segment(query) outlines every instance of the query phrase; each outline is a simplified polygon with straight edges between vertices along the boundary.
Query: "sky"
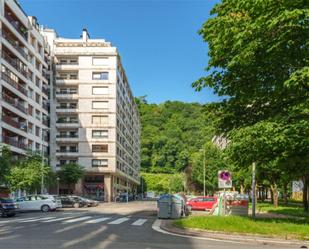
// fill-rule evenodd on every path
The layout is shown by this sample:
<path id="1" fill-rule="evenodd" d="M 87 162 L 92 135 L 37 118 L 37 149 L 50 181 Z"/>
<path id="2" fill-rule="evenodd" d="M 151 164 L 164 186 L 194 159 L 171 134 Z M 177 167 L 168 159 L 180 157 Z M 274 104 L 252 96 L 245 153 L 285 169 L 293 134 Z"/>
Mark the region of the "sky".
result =
<path id="1" fill-rule="evenodd" d="M 209 12 L 218 0 L 19 0 L 22 7 L 28 15 L 36 16 L 40 24 L 56 30 L 60 37 L 73 38 L 79 38 L 83 28 L 87 28 L 91 38 L 101 38 L 111 42 L 118 48 L 133 93 L 135 97 L 147 95 L 148 103 L 161 103 L 168 100 L 177 100 L 187 102 L 195 102 L 206 103 L 220 100 L 217 96 L 213 94 L 211 89 L 205 89 L 198 93 L 191 87 L 191 83 L 205 75 L 204 69 L 207 65 L 208 58 L 207 53 L 207 45 L 202 39 L 198 32 L 204 22 L 210 17 Z"/>

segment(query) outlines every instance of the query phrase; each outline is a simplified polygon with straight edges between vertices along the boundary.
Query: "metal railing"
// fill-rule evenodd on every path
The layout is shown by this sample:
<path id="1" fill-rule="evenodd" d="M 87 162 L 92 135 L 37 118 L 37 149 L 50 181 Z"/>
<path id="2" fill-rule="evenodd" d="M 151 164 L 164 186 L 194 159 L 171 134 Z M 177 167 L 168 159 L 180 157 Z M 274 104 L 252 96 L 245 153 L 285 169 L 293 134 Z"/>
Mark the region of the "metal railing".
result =
<path id="1" fill-rule="evenodd" d="M 59 134 L 55 136 L 58 138 L 78 138 L 78 137 L 77 133 L 76 135 L 61 135 Z"/>
<path id="2" fill-rule="evenodd" d="M 22 68 L 21 64 L 22 62 L 17 58 L 12 58 L 8 53 L 3 50 L 2 51 L 2 58 L 4 59 L 19 72 L 24 76 L 24 77 L 29 78 L 28 70 L 27 72 L 26 70 Z"/>
<path id="3" fill-rule="evenodd" d="M 22 93 L 26 96 L 28 95 L 27 89 L 22 86 L 18 83 L 13 80 L 9 75 L 3 72 L 2 71 L 1 78 L 16 89 Z"/>
<path id="4" fill-rule="evenodd" d="M 2 136 L 2 142 L 13 146 L 21 149 L 27 149 L 27 144 L 23 143 L 25 142 L 16 141 L 16 139 L 14 137 Z"/>
<path id="5" fill-rule="evenodd" d="M 2 37 L 12 45 L 27 61 L 28 59 L 28 55 L 21 46 L 17 45 L 17 42 L 13 39 L 15 38 L 11 37 L 3 31 L 2 33 Z"/>
<path id="6" fill-rule="evenodd" d="M 27 108 L 23 106 L 23 105 L 19 103 L 17 99 L 15 99 L 4 93 L 2 93 L 2 99 L 6 102 L 18 109 L 24 113 L 27 113 Z"/>
<path id="7" fill-rule="evenodd" d="M 8 124 L 12 126 L 13 127 L 20 129 L 26 132 L 27 132 L 27 125 L 25 123 L 19 122 L 13 119 L 12 117 L 8 116 L 3 116 L 2 118 L 2 122 L 3 121 Z"/>
<path id="8" fill-rule="evenodd" d="M 27 34 L 27 29 L 21 25 L 20 24 L 19 22 L 13 19 L 10 15 L 6 14 L 5 13 L 5 17 L 8 21 L 22 36 L 26 41 L 28 39 Z"/>

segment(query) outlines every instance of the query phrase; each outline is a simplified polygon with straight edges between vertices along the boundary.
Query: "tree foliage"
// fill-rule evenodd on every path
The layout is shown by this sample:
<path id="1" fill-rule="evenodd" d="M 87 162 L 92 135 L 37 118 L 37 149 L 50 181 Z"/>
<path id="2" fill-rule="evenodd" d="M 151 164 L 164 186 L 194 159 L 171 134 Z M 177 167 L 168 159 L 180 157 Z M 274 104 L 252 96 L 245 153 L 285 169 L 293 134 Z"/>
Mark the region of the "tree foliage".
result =
<path id="1" fill-rule="evenodd" d="M 52 170 L 45 162 L 42 166 L 42 157 L 38 154 L 29 153 L 26 157 L 16 162 L 12 167 L 10 173 L 7 177 L 9 186 L 11 190 L 15 191 L 19 189 L 24 190 L 28 192 L 33 192 L 40 189 L 41 184 L 42 174 L 43 174 L 45 184 L 48 180 L 48 179 L 52 174 Z"/>
<path id="2" fill-rule="evenodd" d="M 165 173 L 182 172 L 188 165 L 192 154 L 201 148 L 206 140 L 211 140 L 214 133 L 213 124 L 215 118 L 213 114 L 207 110 L 208 107 L 195 103 L 185 103 L 177 101 L 172 102 L 168 101 L 159 105 L 155 104 L 148 104 L 145 97 L 137 99 L 141 118 L 142 129 L 141 144 L 141 166 L 143 171 L 150 172 Z"/>
<path id="3" fill-rule="evenodd" d="M 0 185 L 5 184 L 7 184 L 7 176 L 9 175 L 11 167 L 12 161 L 12 154 L 10 150 L 7 146 L 1 146 L 0 149 Z"/>
<path id="4" fill-rule="evenodd" d="M 204 87 L 211 87 L 218 96 L 224 96 L 225 100 L 216 105 L 216 111 L 220 113 L 217 125 L 217 132 L 224 132 L 231 141 L 227 154 L 239 169 L 244 170 L 254 161 L 258 162 L 259 175 L 271 182 L 275 179 L 277 183 L 285 175 L 289 175 L 291 180 L 303 174 L 309 183 L 308 153 L 309 143 L 309 59 L 309 2 L 301 0 L 290 1 L 286 0 L 279 1 L 275 0 L 264 1 L 246 0 L 222 0 L 222 2 L 216 5 L 211 12 L 213 17 L 205 22 L 200 33 L 209 46 L 209 59 L 207 70 L 209 74 L 192 84 L 198 91 Z"/>
<path id="5" fill-rule="evenodd" d="M 63 165 L 59 171 L 57 173 L 58 176 L 60 180 L 59 180 L 60 182 L 68 185 L 72 185 L 77 183 L 85 173 L 85 169 L 80 165 L 75 163 L 69 163 L 64 165 Z"/>

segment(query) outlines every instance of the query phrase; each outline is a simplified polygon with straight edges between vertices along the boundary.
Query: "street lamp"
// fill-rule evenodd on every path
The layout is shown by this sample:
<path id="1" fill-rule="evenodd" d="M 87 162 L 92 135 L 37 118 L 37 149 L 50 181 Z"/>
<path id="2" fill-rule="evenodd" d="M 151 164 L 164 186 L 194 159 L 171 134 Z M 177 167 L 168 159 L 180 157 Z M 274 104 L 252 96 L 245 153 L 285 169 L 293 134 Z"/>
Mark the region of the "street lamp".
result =
<path id="1" fill-rule="evenodd" d="M 43 145 L 44 137 L 44 132 L 49 130 L 47 129 L 42 128 L 42 141 L 41 154 L 42 158 L 41 165 L 41 194 L 43 194 L 44 190 L 44 143 Z"/>
<path id="2" fill-rule="evenodd" d="M 60 178 L 58 177 L 56 178 L 57 182 L 57 195 L 59 195 L 59 182 Z"/>
<path id="3" fill-rule="evenodd" d="M 203 196 L 206 196 L 206 178 L 205 180 L 206 176 L 206 154 L 205 145 L 203 148 Z"/>

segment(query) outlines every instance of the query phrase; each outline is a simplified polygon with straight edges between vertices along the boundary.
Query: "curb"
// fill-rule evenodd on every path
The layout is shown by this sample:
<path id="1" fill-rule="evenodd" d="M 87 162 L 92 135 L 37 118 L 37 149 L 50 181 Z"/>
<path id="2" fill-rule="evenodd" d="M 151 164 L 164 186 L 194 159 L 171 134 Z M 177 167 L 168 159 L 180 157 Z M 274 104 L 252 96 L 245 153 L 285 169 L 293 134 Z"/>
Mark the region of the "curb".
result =
<path id="1" fill-rule="evenodd" d="M 285 240 L 281 239 L 258 236 L 252 236 L 236 234 L 229 234 L 218 232 L 198 230 L 199 229 L 186 229 L 178 228 L 172 225 L 172 220 L 163 220 L 157 219 L 154 223 L 152 227 L 155 230 L 162 233 L 178 236 L 184 237 L 188 237 L 200 239 L 216 241 L 220 242 L 248 244 L 249 243 L 257 243 L 265 245 L 273 244 L 280 245 L 289 245 L 298 246 L 301 248 L 309 248 L 309 241 L 293 240 Z"/>

